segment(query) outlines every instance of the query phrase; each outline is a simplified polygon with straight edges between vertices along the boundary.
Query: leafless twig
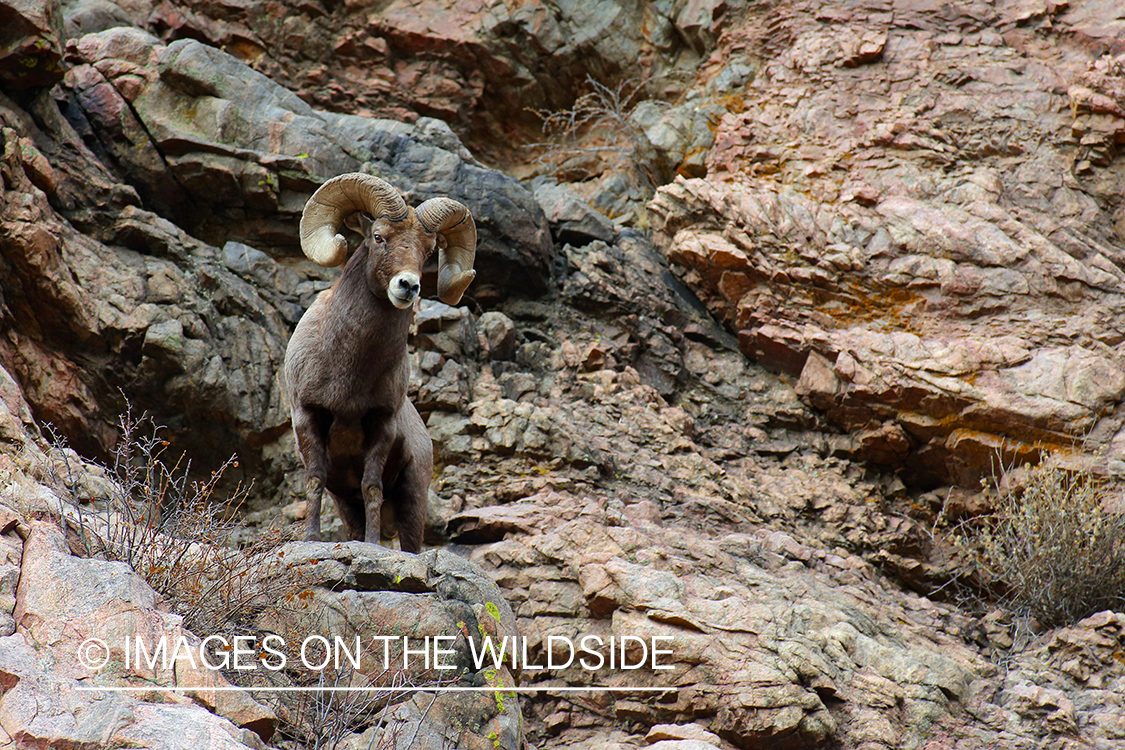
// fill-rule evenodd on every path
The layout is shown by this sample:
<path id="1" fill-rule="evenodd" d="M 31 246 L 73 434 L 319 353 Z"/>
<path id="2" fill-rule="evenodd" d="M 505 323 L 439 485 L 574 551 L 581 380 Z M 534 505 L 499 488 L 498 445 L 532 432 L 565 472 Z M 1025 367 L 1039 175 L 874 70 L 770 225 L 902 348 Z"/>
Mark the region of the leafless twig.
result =
<path id="1" fill-rule="evenodd" d="M 606 85 L 588 76 L 586 82 L 590 90 L 578 98 L 571 108 L 557 111 L 537 110 L 536 114 L 542 119 L 544 131 L 553 140 L 529 145 L 544 152 L 535 162 L 554 170 L 564 169 L 568 161 L 588 156 L 609 157 L 613 160 L 608 166 L 629 175 L 634 185 L 647 195 L 664 182 L 658 153 L 632 117 L 641 101 L 653 101 L 646 92 L 651 81 L 644 79 L 626 79 L 614 86 Z M 604 145 L 592 145 L 600 141 Z"/>

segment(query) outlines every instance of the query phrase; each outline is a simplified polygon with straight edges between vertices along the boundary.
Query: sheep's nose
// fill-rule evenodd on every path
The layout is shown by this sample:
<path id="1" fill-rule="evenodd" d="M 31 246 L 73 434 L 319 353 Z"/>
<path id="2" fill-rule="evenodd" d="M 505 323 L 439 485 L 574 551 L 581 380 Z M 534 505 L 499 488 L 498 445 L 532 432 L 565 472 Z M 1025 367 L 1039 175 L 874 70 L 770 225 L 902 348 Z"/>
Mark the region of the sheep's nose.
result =
<path id="1" fill-rule="evenodd" d="M 416 272 L 405 271 L 398 274 L 390 280 L 387 289 L 387 295 L 391 303 L 399 309 L 409 308 L 420 297 L 420 278 Z"/>

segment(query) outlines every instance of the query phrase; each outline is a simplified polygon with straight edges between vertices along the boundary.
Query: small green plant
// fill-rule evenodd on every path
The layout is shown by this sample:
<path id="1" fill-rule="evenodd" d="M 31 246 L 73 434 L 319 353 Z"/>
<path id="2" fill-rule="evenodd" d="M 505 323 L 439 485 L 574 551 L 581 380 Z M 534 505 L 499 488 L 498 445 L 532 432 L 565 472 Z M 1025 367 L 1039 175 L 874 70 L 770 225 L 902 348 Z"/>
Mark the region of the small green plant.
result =
<path id="1" fill-rule="evenodd" d="M 1008 605 L 1017 612 L 1033 616 L 1044 627 L 1069 624 L 1104 609 L 1121 609 L 1125 603 L 1125 503 L 1121 487 L 1112 485 L 1088 473 L 1068 471 L 1045 463 L 1030 470 L 1023 485 L 999 491 L 994 514 L 985 518 L 974 540 L 987 582 L 1000 590 Z"/>

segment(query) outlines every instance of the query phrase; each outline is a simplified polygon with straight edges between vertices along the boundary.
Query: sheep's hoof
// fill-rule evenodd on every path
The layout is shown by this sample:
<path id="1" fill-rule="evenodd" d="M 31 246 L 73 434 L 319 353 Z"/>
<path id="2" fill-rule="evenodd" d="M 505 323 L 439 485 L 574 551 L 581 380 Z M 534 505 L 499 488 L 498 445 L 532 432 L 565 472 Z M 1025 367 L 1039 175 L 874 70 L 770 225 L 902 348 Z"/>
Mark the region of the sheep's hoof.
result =
<path id="1" fill-rule="evenodd" d="M 305 534 L 304 539 L 305 541 L 309 541 L 316 542 L 323 541 L 321 532 L 318 530 L 308 529 Z"/>

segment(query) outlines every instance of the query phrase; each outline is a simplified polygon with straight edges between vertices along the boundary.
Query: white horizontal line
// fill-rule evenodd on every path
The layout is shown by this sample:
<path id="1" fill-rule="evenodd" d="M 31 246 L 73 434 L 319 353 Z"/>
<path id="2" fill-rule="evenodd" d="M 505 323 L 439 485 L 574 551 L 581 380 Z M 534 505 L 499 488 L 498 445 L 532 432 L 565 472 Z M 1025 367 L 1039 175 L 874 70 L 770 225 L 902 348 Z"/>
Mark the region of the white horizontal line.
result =
<path id="1" fill-rule="evenodd" d="M 554 692 L 665 692 L 678 689 L 671 687 L 643 687 L 639 686 L 619 687 L 594 686 L 590 687 L 490 687 L 457 686 L 381 687 L 325 687 L 305 686 L 283 687 L 267 686 L 259 687 L 219 686 L 157 686 L 118 686 L 114 687 L 76 686 L 77 691 L 132 692 L 165 691 L 210 691 L 221 692 L 225 691 L 270 692 L 376 692 L 391 693 L 414 692 L 523 692 L 527 693 Z"/>

